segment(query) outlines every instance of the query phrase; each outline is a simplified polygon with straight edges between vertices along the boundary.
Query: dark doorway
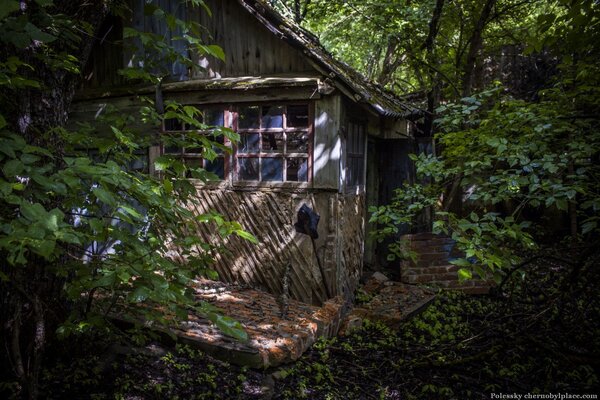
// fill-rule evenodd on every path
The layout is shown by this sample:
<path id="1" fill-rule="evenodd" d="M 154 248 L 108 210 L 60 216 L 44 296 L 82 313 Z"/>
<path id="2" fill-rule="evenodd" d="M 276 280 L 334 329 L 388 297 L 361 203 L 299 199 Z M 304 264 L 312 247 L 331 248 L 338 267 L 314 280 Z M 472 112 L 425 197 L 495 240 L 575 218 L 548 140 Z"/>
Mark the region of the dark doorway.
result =
<path id="1" fill-rule="evenodd" d="M 410 139 L 373 139 L 369 141 L 368 152 L 367 183 L 367 201 L 369 206 L 376 206 L 388 204 L 392 201 L 395 189 L 402 186 L 403 182 L 414 182 L 414 165 L 408 154 L 416 153 L 415 142 Z M 387 245 L 399 238 L 395 237 L 380 243 L 376 243 L 368 239 L 365 251 L 365 263 L 386 267 L 391 263 L 386 258 L 388 253 Z M 367 230 L 373 230 L 375 226 L 369 225 Z M 409 231 L 398 232 L 398 236 Z"/>
<path id="2" fill-rule="evenodd" d="M 414 165 L 408 154 L 415 153 L 414 142 L 408 139 L 388 139 L 386 140 L 378 140 L 377 147 L 377 157 L 378 163 L 377 167 L 379 178 L 378 205 L 387 204 L 392 200 L 394 194 L 394 190 L 399 187 L 405 182 L 412 182 L 414 175 Z"/>

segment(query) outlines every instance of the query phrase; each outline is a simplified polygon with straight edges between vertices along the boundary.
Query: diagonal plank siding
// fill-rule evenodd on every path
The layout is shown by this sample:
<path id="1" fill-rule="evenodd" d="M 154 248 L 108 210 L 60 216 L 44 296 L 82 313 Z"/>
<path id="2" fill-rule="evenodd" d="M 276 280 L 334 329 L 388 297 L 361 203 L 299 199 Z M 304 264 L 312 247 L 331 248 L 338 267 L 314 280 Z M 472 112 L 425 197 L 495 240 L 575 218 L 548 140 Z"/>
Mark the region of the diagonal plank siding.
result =
<path id="1" fill-rule="evenodd" d="M 338 247 L 338 256 L 337 281 L 339 285 L 341 293 L 347 298 L 352 297 L 362 273 L 362 266 L 364 250 L 365 214 L 365 197 L 363 193 L 362 195 L 344 196 L 339 203 L 341 208 L 338 225 L 339 229 L 337 235 L 340 244 Z"/>
<path id="2" fill-rule="evenodd" d="M 313 193 L 286 191 L 256 190 L 251 191 L 217 188 L 199 187 L 196 201 L 188 207 L 197 214 L 215 211 L 229 219 L 240 222 L 246 230 L 254 235 L 259 243 L 255 245 L 236 236 L 232 236 L 225 239 L 220 238 L 213 223 L 197 223 L 197 234 L 207 242 L 215 244 L 223 244 L 226 250 L 216 254 L 214 267 L 223 281 L 244 284 L 279 295 L 282 291 L 284 273 L 287 265 L 291 265 L 289 293 L 291 298 L 313 304 L 320 304 L 326 300 L 326 292 L 309 236 L 296 233 L 293 226 L 298 208 L 305 203 L 314 208 L 321 216 L 319 227 L 319 238 L 316 242 L 317 253 L 322 261 L 326 280 L 332 295 L 341 294 L 346 300 L 350 299 L 360 276 L 362 261 L 364 214 L 364 196 L 342 196 L 334 192 L 322 191 Z"/>

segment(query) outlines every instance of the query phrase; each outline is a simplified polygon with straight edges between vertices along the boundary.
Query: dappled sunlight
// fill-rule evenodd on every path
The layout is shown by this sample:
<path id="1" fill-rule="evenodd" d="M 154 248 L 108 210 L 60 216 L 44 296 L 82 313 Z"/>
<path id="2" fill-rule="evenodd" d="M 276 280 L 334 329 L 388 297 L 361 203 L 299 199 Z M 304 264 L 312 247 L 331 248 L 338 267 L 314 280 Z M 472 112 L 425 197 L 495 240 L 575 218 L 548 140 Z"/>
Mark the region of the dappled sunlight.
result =
<path id="1" fill-rule="evenodd" d="M 292 192 L 253 191 L 213 190 L 206 188 L 198 188 L 198 201 L 188 207 L 198 215 L 215 211 L 223 215 L 227 220 L 239 221 L 246 230 L 257 238 L 258 243 L 254 244 L 236 235 L 221 237 L 213 223 L 197 223 L 197 234 L 205 242 L 221 246 L 225 249 L 213 255 L 216 262 L 212 266 L 219 274 L 221 280 L 246 284 L 254 288 L 264 289 L 271 293 L 281 294 L 285 269 L 290 265 L 290 277 L 289 296 L 310 303 L 320 302 L 326 299 L 325 290 L 310 241 L 296 232 L 293 225 L 297 212 L 297 208 L 304 202 L 311 204 L 317 202 L 322 205 L 324 220 L 326 216 L 327 194 L 322 196 L 305 194 L 300 196 Z M 333 273 L 335 266 L 331 265 L 329 270 Z M 327 228 L 324 223 L 323 229 Z"/>
<path id="2" fill-rule="evenodd" d="M 328 143 L 319 143 L 315 140 L 313 164 L 313 175 L 316 176 L 329 165 L 332 161 L 335 162 L 339 161 L 341 156 L 341 145 L 342 147 L 341 138 L 337 135 L 333 135 L 334 142 Z M 333 116 L 322 110 L 321 113 L 315 117 L 315 131 L 318 131 L 334 125 L 334 121 Z"/>
<path id="3" fill-rule="evenodd" d="M 201 314 L 192 313 L 188 321 L 181 323 L 173 330 L 177 336 L 184 338 L 202 348 L 217 352 L 228 350 L 232 362 L 259 367 L 272 366 L 295 360 L 315 342 L 319 336 L 329 336 L 336 333 L 341 321 L 342 301 L 339 297 L 329 301 L 322 307 L 311 306 L 294 300 L 289 301 L 285 315 L 282 312 L 282 304 L 276 296 L 257 290 L 201 279 L 195 284 L 197 301 L 205 301 L 240 323 L 248 335 L 248 340 L 244 342 L 235 340 L 227 336 L 210 321 Z"/>

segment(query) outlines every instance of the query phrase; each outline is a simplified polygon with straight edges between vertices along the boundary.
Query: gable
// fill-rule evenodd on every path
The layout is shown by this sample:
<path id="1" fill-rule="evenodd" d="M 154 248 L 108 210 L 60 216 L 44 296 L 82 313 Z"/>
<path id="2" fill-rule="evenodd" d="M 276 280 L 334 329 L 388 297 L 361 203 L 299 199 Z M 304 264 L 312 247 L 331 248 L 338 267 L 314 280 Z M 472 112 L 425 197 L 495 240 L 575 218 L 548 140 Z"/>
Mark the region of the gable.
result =
<path id="1" fill-rule="evenodd" d="M 373 83 L 344 63 L 336 59 L 321 45 L 316 37 L 290 20 L 284 17 L 271 7 L 266 0 L 203 0 L 212 11 L 212 16 L 203 8 L 188 10 L 184 4 L 174 0 L 154 0 L 153 4 L 159 4 L 164 11 L 174 15 L 179 19 L 191 21 L 200 25 L 204 33 L 202 38 L 204 44 L 216 44 L 225 51 L 225 62 L 210 56 L 205 57 L 191 56 L 194 62 L 204 69 L 189 76 L 187 66 L 175 63 L 168 66 L 172 77 L 167 81 L 183 81 L 192 79 L 280 76 L 290 77 L 307 76 L 312 77 L 319 76 L 326 77 L 323 82 L 328 86 L 333 86 L 354 102 L 359 103 L 376 115 L 385 117 L 414 119 L 422 116 L 422 111 L 403 102 L 392 93 Z M 126 22 L 117 18 L 109 19 L 97 37 L 102 39 L 97 41 L 84 75 L 85 81 L 83 89 L 124 86 L 125 82 L 116 72 L 125 65 L 135 64 L 144 58 L 126 52 L 118 43 L 122 38 L 123 26 L 130 26 L 168 38 L 181 34 L 167 30 L 165 22 L 144 14 L 145 0 L 128 0 L 133 14 Z M 183 43 L 174 40 L 172 44 L 177 51 L 187 54 L 188 50 Z"/>
<path id="2" fill-rule="evenodd" d="M 272 75 L 306 73 L 316 73 L 300 50 L 296 49 L 276 36 L 240 5 L 237 0 L 205 0 L 206 5 L 211 9 L 212 16 L 203 8 L 186 9 L 185 5 L 175 0 L 160 0 L 153 3 L 180 19 L 199 23 L 204 33 L 202 39 L 204 43 L 219 46 L 224 50 L 226 61 L 224 62 L 213 57 L 192 57 L 196 63 L 204 68 L 190 77 L 186 66 L 174 64 L 170 66 L 173 80 L 185 80 L 191 78 L 211 78 Z M 119 86 L 126 83 L 117 71 L 132 61 L 132 56 L 120 44 L 123 27 L 130 26 L 142 31 L 155 33 L 168 38 L 179 34 L 168 30 L 164 21 L 144 15 L 144 6 L 146 2 L 142 0 L 130 0 L 131 16 L 126 22 L 114 17 L 107 19 L 97 36 L 100 40 L 95 44 L 84 75 L 86 88 Z M 172 46 L 180 52 L 188 52 L 181 42 L 173 41 Z"/>
<path id="3" fill-rule="evenodd" d="M 196 11 L 193 18 L 206 28 L 207 34 L 203 39 L 208 43 L 219 45 L 224 51 L 226 55 L 226 63 L 211 58 L 207 67 L 208 77 L 254 76 L 303 72 L 314 72 L 314 70 L 300 51 L 294 48 L 273 34 L 235 0 L 205 0 L 214 14 L 211 18 L 204 10 Z"/>

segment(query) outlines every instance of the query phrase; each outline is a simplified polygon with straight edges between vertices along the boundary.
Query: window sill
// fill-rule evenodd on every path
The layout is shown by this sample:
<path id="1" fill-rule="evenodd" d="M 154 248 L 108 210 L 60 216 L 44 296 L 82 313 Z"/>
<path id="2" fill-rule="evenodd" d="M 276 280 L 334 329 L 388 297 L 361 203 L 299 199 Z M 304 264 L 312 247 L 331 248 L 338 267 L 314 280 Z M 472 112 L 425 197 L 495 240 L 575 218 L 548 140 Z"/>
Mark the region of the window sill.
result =
<path id="1" fill-rule="evenodd" d="M 241 181 L 236 181 L 231 184 L 233 188 L 263 188 L 300 189 L 308 188 L 312 187 L 311 182 L 291 182 L 293 181 L 285 182 L 281 182 Z"/>
<path id="2" fill-rule="evenodd" d="M 188 180 L 194 184 L 194 186 L 198 187 L 211 188 L 220 188 L 225 189 L 229 187 L 230 185 L 228 181 L 226 180 L 204 181 L 200 179 L 198 179 L 188 178 Z"/>
<path id="3" fill-rule="evenodd" d="M 199 179 L 192 179 L 188 179 L 197 187 L 211 189 L 257 190 L 261 189 L 278 190 L 303 190 L 313 188 L 312 182 L 271 182 L 249 181 L 239 181 L 233 182 L 226 180 L 205 182 Z"/>

